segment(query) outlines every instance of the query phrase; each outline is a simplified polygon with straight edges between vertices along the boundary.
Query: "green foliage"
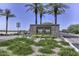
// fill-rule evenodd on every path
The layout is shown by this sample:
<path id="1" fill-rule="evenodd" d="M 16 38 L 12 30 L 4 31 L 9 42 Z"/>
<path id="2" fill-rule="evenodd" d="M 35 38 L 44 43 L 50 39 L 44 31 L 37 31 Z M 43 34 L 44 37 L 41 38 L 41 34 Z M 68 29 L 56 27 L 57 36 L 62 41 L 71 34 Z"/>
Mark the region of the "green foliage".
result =
<path id="1" fill-rule="evenodd" d="M 27 44 L 20 42 L 21 43 L 17 43 L 10 46 L 9 47 L 8 49 L 12 50 L 13 54 L 20 55 L 28 55 L 32 53 L 33 53 L 33 51 L 31 47 Z"/>
<path id="2" fill-rule="evenodd" d="M 0 56 L 9 56 L 9 54 L 7 53 L 8 52 L 0 49 Z"/>
<path id="3" fill-rule="evenodd" d="M 35 45 L 40 46 L 46 46 L 50 48 L 60 47 L 62 46 L 58 45 L 58 42 L 52 39 L 47 39 L 45 40 L 41 40 Z"/>
<path id="4" fill-rule="evenodd" d="M 0 42 L 0 46 L 8 46 L 8 49 L 12 51 L 14 53 L 12 54 L 21 55 L 27 55 L 32 53 L 33 52 L 31 47 L 29 46 L 35 43 L 34 42 L 34 41 L 30 39 L 24 38 L 16 38 L 14 39 L 2 42 Z"/>
<path id="5" fill-rule="evenodd" d="M 6 41 L 0 42 L 0 46 L 7 46 L 11 44 L 12 43 L 8 40 Z"/>
<path id="6" fill-rule="evenodd" d="M 39 50 L 39 51 L 46 54 L 50 54 L 55 53 L 49 48 L 42 48 L 40 49 Z"/>
<path id="7" fill-rule="evenodd" d="M 42 35 L 32 35 L 32 38 L 41 38 Z"/>
<path id="8" fill-rule="evenodd" d="M 22 55 L 20 56 L 24 55 L 22 56 L 27 55 L 34 53 L 33 52 L 33 51 L 30 45 L 37 44 L 35 45 L 44 47 L 44 48 L 39 49 L 39 51 L 46 54 L 50 54 L 55 53 L 50 49 L 57 48 L 55 47 L 61 48 L 59 54 L 59 55 L 64 56 L 75 56 L 79 54 L 73 49 L 69 48 L 64 48 L 60 45 L 57 43 L 61 43 L 63 45 L 68 45 L 70 44 L 64 41 L 59 41 L 59 42 L 55 40 L 52 38 L 45 38 L 45 40 L 41 40 L 37 43 L 36 44 L 33 40 L 26 38 L 16 38 L 12 40 L 3 41 L 5 42 L 0 42 L 0 46 L 8 46 L 8 49 L 12 51 L 14 55 L 20 55 L 18 56 Z M 8 55 L 7 52 L 3 52 L 2 50 L 3 54 L 0 52 L 2 56 L 3 55 Z"/>
<path id="9" fill-rule="evenodd" d="M 74 49 L 68 48 L 61 48 L 59 54 L 59 55 L 64 56 L 77 56 L 78 54 Z"/>
<path id="10" fill-rule="evenodd" d="M 16 38 L 14 39 L 5 41 L 1 42 L 0 41 L 0 46 L 8 46 L 12 44 L 15 44 L 19 42 L 19 43 L 22 42 L 23 42 L 29 45 L 33 44 L 35 42 L 33 40 L 25 38 Z"/>
<path id="11" fill-rule="evenodd" d="M 67 33 L 68 33 L 68 30 L 66 29 L 62 29 L 62 32 Z"/>
<path id="12" fill-rule="evenodd" d="M 79 24 L 74 24 L 76 25 L 70 25 L 68 28 L 68 32 L 72 33 L 79 34 Z"/>
<path id="13" fill-rule="evenodd" d="M 69 46 L 69 43 L 64 41 L 60 41 L 59 43 L 61 43 L 63 45 Z"/>
<path id="14" fill-rule="evenodd" d="M 32 35 L 33 38 L 53 38 L 53 39 L 57 37 L 49 35 L 42 35 L 36 34 L 38 35 Z"/>

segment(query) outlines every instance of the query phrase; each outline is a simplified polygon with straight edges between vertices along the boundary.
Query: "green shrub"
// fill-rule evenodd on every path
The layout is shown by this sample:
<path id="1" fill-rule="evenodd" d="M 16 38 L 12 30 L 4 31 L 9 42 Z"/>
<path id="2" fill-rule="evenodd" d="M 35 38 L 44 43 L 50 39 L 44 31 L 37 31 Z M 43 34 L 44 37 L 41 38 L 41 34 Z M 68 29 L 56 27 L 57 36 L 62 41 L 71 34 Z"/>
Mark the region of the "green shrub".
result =
<path id="1" fill-rule="evenodd" d="M 61 43 L 63 45 L 64 45 L 68 46 L 69 44 L 70 43 L 63 41 L 58 42 Z"/>
<path id="2" fill-rule="evenodd" d="M 77 56 L 78 54 L 74 49 L 70 48 L 61 48 L 59 54 L 59 55 L 64 56 Z"/>
<path id="3" fill-rule="evenodd" d="M 27 44 L 23 43 L 17 43 L 15 44 L 14 44 L 8 47 L 8 49 L 12 51 L 14 53 L 12 54 L 21 55 L 28 55 L 32 53 L 33 53 L 33 51 L 31 47 Z"/>
<path id="4" fill-rule="evenodd" d="M 0 56 L 9 56 L 9 54 L 7 53 L 8 52 L 0 49 Z"/>
<path id="5" fill-rule="evenodd" d="M 79 34 L 79 24 L 72 24 L 74 25 L 70 25 L 67 30 L 69 33 Z"/>
<path id="6" fill-rule="evenodd" d="M 36 35 L 32 35 L 32 38 L 53 38 L 53 39 L 57 37 L 49 35 L 42 35 L 38 34 Z"/>
<path id="7" fill-rule="evenodd" d="M 8 40 L 6 41 L 0 42 L 0 46 L 7 46 L 11 44 L 12 43 Z"/>
<path id="8" fill-rule="evenodd" d="M 42 35 L 32 35 L 32 38 L 41 38 Z"/>
<path id="9" fill-rule="evenodd" d="M 41 38 L 52 38 L 52 36 L 50 35 L 42 35 Z"/>
<path id="10" fill-rule="evenodd" d="M 38 52 L 41 52 L 46 54 L 50 54 L 54 53 L 51 49 L 47 48 L 42 48 L 38 50 L 40 51 Z"/>
<path id="11" fill-rule="evenodd" d="M 10 51 L 11 49 L 13 53 L 17 55 L 27 55 L 32 53 L 33 52 L 31 47 L 29 46 L 35 43 L 34 42 L 34 41 L 30 39 L 24 38 L 14 38 L 16 39 L 9 40 L 2 42 L 0 42 L 0 46 L 8 46 L 8 48 Z"/>
<path id="12" fill-rule="evenodd" d="M 45 40 L 40 40 L 37 44 L 36 42 L 36 46 L 48 46 L 50 48 L 60 47 L 62 46 L 58 45 L 58 42 L 54 40 L 49 39 L 51 40 L 47 39 Z"/>
<path id="13" fill-rule="evenodd" d="M 14 39 L 5 41 L 1 42 L 0 41 L 0 46 L 8 46 L 12 44 L 21 43 L 19 42 L 24 42 L 24 43 L 29 45 L 34 44 L 34 41 L 30 39 L 24 38 L 16 38 Z"/>

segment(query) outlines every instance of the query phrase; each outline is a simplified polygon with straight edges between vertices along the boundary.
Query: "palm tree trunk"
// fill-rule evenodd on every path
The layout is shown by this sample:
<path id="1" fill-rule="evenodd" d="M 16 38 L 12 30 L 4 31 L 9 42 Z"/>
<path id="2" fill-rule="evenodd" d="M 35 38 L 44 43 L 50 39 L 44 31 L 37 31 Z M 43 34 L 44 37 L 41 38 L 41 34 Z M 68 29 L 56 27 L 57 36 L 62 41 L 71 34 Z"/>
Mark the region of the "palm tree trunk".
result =
<path id="1" fill-rule="evenodd" d="M 55 22 L 55 26 L 57 23 L 57 12 L 58 8 L 54 8 L 54 12 Z"/>
<path id="2" fill-rule="evenodd" d="M 54 11 L 55 23 L 54 35 L 58 35 L 56 34 L 56 30 L 57 20 L 57 14 L 58 8 L 54 7 Z"/>
<path id="3" fill-rule="evenodd" d="M 6 34 L 7 36 L 8 28 L 8 16 L 6 16 Z"/>
<path id="4" fill-rule="evenodd" d="M 40 14 L 40 24 L 42 24 L 42 14 Z"/>
<path id="5" fill-rule="evenodd" d="M 35 20 L 36 18 L 35 23 L 36 25 L 37 23 L 37 12 L 35 15 Z"/>
<path id="6" fill-rule="evenodd" d="M 38 14 L 37 7 L 37 3 L 35 3 L 36 8 L 35 9 L 35 17 L 36 21 L 35 19 L 35 24 L 37 24 L 37 12 Z"/>

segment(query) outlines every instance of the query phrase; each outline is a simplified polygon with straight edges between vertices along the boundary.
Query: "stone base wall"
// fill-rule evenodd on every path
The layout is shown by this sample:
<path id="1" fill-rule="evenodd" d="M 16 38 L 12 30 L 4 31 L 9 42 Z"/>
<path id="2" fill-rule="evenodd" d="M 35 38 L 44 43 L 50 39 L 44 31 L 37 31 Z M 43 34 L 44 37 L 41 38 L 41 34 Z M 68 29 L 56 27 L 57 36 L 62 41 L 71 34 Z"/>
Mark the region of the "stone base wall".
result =
<path id="1" fill-rule="evenodd" d="M 56 25 L 36 25 L 32 24 L 31 23 L 29 32 L 33 35 L 33 34 L 37 34 L 37 28 L 44 27 L 50 27 L 51 35 L 58 37 L 59 37 L 59 25 L 58 24 Z"/>

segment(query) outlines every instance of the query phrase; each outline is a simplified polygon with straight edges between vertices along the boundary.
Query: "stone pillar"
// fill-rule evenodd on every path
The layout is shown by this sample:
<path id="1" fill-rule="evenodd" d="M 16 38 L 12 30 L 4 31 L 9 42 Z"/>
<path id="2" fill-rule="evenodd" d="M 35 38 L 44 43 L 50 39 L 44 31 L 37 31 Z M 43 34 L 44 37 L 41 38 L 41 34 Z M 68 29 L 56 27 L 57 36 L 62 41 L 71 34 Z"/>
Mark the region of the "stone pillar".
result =
<path id="1" fill-rule="evenodd" d="M 59 25 L 52 25 L 51 28 L 51 34 L 57 37 L 59 37 Z"/>

